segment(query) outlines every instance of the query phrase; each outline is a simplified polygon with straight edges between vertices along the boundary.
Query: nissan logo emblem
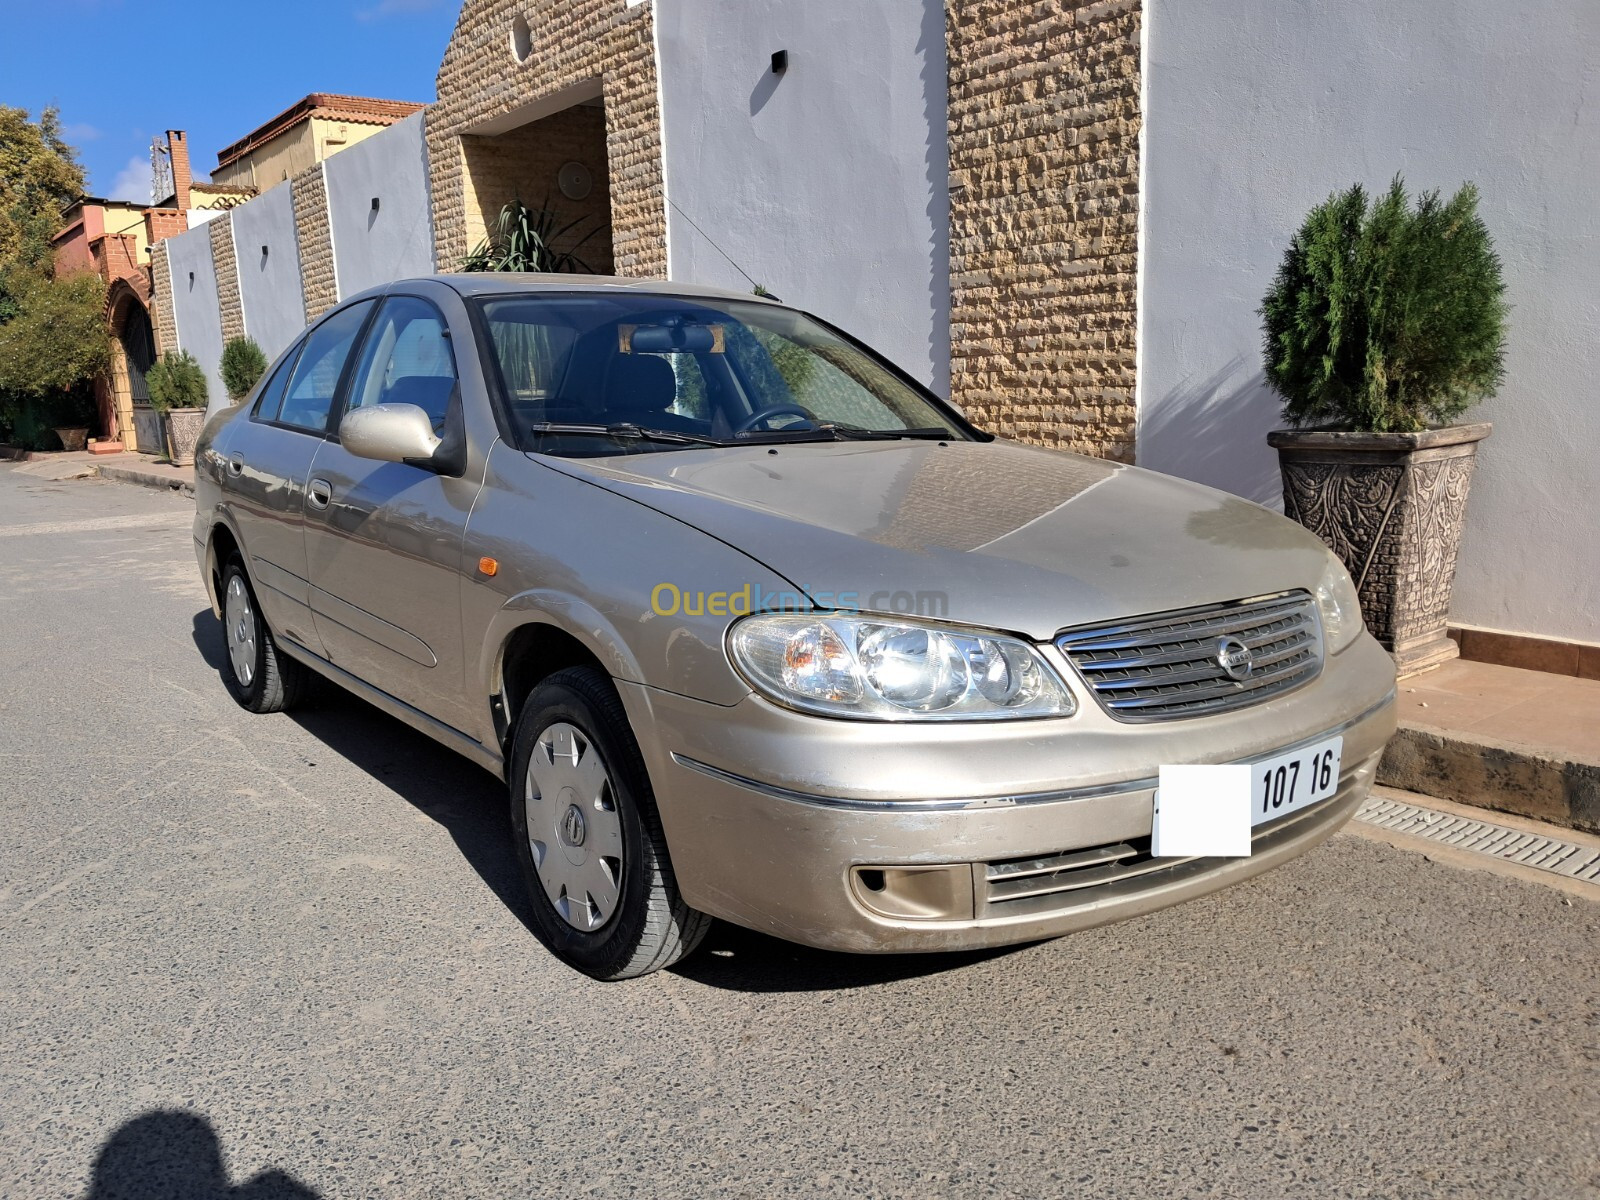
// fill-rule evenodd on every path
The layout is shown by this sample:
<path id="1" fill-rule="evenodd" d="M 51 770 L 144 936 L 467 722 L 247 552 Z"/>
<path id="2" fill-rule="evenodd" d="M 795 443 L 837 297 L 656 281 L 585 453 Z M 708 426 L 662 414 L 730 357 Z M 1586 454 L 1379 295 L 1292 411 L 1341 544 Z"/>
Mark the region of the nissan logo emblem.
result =
<path id="1" fill-rule="evenodd" d="M 586 823 L 583 813 L 576 805 L 570 805 L 563 817 L 561 828 L 562 836 L 567 845 L 575 847 L 582 846 L 586 838 Z"/>
<path id="2" fill-rule="evenodd" d="M 1216 661 L 1229 678 L 1235 681 L 1242 681 L 1249 677 L 1253 669 L 1253 655 L 1251 649 L 1237 637 L 1222 637 L 1217 644 L 1216 653 Z"/>

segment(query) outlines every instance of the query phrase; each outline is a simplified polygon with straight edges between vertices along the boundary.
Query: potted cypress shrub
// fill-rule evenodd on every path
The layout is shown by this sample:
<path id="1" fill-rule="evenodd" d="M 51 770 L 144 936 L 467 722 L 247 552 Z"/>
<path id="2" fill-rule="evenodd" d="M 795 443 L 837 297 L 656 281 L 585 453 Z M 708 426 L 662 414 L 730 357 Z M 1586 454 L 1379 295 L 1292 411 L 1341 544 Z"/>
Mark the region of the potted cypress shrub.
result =
<path id="1" fill-rule="evenodd" d="M 231 339 L 225 344 L 219 364 L 219 373 L 231 403 L 236 405 L 247 396 L 264 373 L 268 365 L 265 354 L 253 339 L 242 336 Z"/>
<path id="2" fill-rule="evenodd" d="M 208 388 L 204 374 L 196 359 L 186 351 L 173 352 L 169 351 L 151 367 L 146 376 L 152 406 L 163 416 L 170 461 L 176 466 L 193 465 L 196 445 L 205 421 Z"/>
<path id="3" fill-rule="evenodd" d="M 1452 423 L 1477 401 L 1493 395 L 1503 378 L 1506 306 L 1500 264 L 1477 208 L 1477 189 L 1466 184 L 1447 202 L 1431 191 L 1411 205 L 1398 175 L 1386 194 L 1371 201 L 1359 184 L 1315 207 L 1291 242 L 1262 308 L 1266 381 L 1283 399 L 1283 415 L 1293 428 L 1274 430 L 1267 439 L 1279 452 L 1286 514 L 1319 535 L 1338 554 L 1355 580 L 1368 628 L 1394 655 L 1400 674 L 1413 674 L 1458 656 L 1458 646 L 1446 635 L 1451 595 L 1477 444 L 1492 431 L 1489 423 Z"/>

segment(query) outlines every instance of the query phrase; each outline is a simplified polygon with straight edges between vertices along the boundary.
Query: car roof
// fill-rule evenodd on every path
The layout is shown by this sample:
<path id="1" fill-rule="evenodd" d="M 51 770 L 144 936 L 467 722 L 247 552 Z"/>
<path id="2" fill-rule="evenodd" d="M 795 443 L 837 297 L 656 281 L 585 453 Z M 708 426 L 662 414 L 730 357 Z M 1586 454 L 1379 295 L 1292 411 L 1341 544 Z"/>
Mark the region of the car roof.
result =
<path id="1" fill-rule="evenodd" d="M 497 272 L 464 272 L 415 277 L 409 280 L 399 280 L 374 290 L 374 294 L 392 291 L 410 282 L 427 281 L 447 286 L 464 296 L 473 297 L 536 292 L 620 292 L 669 296 L 710 298 L 728 300 L 772 300 L 749 293 L 675 281 L 580 274 L 556 274 Z"/>

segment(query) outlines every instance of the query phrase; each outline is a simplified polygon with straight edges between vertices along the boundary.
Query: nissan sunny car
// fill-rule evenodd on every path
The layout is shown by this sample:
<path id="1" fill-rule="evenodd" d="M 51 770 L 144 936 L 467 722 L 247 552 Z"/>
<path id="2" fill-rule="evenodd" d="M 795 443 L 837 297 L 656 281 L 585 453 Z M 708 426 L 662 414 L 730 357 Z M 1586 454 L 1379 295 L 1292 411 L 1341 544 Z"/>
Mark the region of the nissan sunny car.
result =
<path id="1" fill-rule="evenodd" d="M 541 940 L 571 966 L 604 980 L 646 974 L 691 953 L 715 916 L 811 946 L 863 952 L 946 951 L 1043 939 L 1172 905 L 1272 868 L 1326 840 L 1360 805 L 1394 725 L 1393 663 L 1364 629 L 1349 575 L 1321 543 L 1287 519 L 1226 494 L 1140 469 L 996 439 L 847 334 L 775 301 L 671 284 L 567 276 L 459 275 L 401 281 L 342 302 L 295 341 L 246 400 L 209 420 L 197 454 L 195 548 L 228 644 L 223 678 L 240 704 L 262 714 L 293 706 L 314 674 L 328 678 L 505 779 L 515 844 Z M 1243 763 L 1250 779 L 1247 855 L 1177 854 L 1152 842 L 1163 766 Z"/>

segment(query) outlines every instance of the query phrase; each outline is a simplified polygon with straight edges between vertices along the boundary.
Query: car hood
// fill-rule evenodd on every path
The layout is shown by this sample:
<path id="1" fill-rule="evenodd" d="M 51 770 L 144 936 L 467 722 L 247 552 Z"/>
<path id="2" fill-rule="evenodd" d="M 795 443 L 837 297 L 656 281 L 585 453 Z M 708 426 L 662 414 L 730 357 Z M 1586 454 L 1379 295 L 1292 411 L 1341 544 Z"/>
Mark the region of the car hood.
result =
<path id="1" fill-rule="evenodd" d="M 906 440 L 699 449 L 586 459 L 540 457 L 542 462 L 658 510 L 735 547 L 790 581 L 819 607 L 855 607 L 878 612 L 908 611 L 1043 639 L 1068 626 L 1316 586 L 1329 555 L 1320 542 L 1293 522 L 1256 504 L 1172 477 L 1088 457 L 1003 441 L 938 443 Z M 664 580 L 687 592 L 737 591 L 747 581 L 702 578 L 686 552 L 680 579 Z"/>

